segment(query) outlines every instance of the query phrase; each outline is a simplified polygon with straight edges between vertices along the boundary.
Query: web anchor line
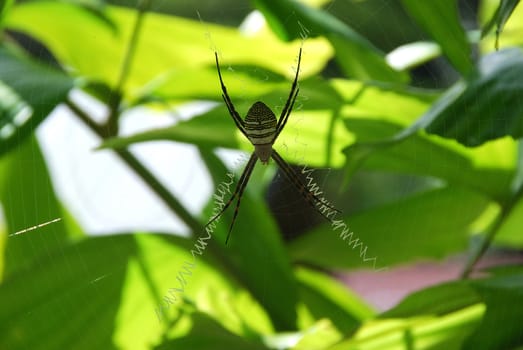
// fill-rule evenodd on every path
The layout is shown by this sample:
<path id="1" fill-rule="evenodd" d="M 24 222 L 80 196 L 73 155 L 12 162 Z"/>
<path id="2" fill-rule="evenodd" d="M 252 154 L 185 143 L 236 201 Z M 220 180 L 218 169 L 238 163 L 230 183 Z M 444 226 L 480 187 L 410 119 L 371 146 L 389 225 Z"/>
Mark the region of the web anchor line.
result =
<path id="1" fill-rule="evenodd" d="M 57 218 L 34 226 L 18 231 L 12 234 L 8 235 L 8 237 L 19 235 L 30 231 L 35 230 L 42 227 L 49 225 L 56 222 L 61 221 L 61 218 Z"/>

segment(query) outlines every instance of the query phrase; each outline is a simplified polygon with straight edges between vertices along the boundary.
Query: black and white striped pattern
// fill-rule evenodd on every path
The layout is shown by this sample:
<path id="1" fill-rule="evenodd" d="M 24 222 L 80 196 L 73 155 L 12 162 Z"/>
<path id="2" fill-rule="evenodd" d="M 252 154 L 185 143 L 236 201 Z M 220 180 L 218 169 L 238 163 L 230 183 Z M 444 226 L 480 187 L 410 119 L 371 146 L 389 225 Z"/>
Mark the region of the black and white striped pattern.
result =
<path id="1" fill-rule="evenodd" d="M 254 146 L 259 145 L 272 144 L 273 142 L 277 127 L 277 120 L 274 114 L 267 105 L 259 101 L 254 103 L 248 111 L 244 123 L 245 129 L 248 138 Z"/>

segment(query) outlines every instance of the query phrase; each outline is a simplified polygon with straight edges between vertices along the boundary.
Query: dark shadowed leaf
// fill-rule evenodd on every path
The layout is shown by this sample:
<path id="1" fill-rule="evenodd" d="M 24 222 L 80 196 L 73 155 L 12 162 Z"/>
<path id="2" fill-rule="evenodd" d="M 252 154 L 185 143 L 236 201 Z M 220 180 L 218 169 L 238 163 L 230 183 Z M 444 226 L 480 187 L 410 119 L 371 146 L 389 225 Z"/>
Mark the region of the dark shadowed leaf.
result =
<path id="1" fill-rule="evenodd" d="M 0 159 L 0 201 L 4 209 L 4 213 L 9 234 L 5 257 L 5 275 L 9 276 L 20 269 L 47 255 L 49 251 L 62 245 L 72 236 L 73 232 L 67 232 L 64 217 L 66 213 L 55 195 L 46 165 L 35 137 L 29 137 L 10 153 Z M 61 220 L 23 233 L 16 233 L 57 219 Z M 73 233 L 77 235 L 82 235 L 81 231 Z"/>
<path id="2" fill-rule="evenodd" d="M 16 55 L 4 47 L 0 47 L 0 155 L 10 150 L 28 137 L 59 103 L 63 101 L 73 86 L 73 80 L 63 73 L 49 67 L 33 62 L 27 58 Z"/>
<path id="3" fill-rule="evenodd" d="M 438 108 L 427 112 L 425 116 L 428 125 L 426 129 L 428 132 L 455 139 L 466 146 L 472 147 L 480 145 L 490 140 L 506 136 L 511 136 L 516 139 L 523 136 L 523 103 L 521 97 L 523 93 L 523 51 L 517 48 L 513 48 L 486 55 L 480 62 L 478 73 L 466 82 L 466 87 L 462 93 L 455 98 L 442 101 Z"/>
<path id="4" fill-rule="evenodd" d="M 523 268 L 520 266 L 508 271 L 502 271 L 498 274 L 495 273 L 493 277 L 472 282 L 472 285 L 482 297 L 486 305 L 486 311 L 483 319 L 480 325 L 464 344 L 464 349 L 468 350 L 477 349 L 512 349 L 523 345 L 523 309 L 521 306 L 521 301 L 523 297 Z"/>
<path id="5" fill-rule="evenodd" d="M 130 256 L 137 254 L 134 240 L 121 236 L 87 240 L 80 244 L 48 251 L 48 255 L 39 259 L 11 278 L 6 279 L 0 287 L 0 300 L 2 312 L 0 316 L 0 347 L 4 349 L 63 349 L 67 348 L 84 349 L 100 348 L 107 349 L 115 349 L 112 338 L 126 274 L 126 267 Z"/>
<path id="6" fill-rule="evenodd" d="M 185 349 L 198 350 L 228 350 L 232 349 L 245 350 L 258 350 L 269 349 L 259 342 L 256 342 L 237 335 L 229 331 L 213 319 L 202 313 L 193 313 L 190 318 L 192 324 L 189 332 L 184 336 L 163 342 L 162 345 L 152 348 L 156 350 Z"/>
<path id="7" fill-rule="evenodd" d="M 404 298 L 400 303 L 393 308 L 381 314 L 379 318 L 397 318 L 410 317 L 422 315 L 443 315 L 473 305 L 482 301 L 477 292 L 465 281 L 458 281 L 445 283 L 427 288 L 413 293 Z"/>
<path id="8" fill-rule="evenodd" d="M 407 11 L 417 22 L 441 47 L 443 52 L 452 64 L 462 75 L 466 76 L 472 72 L 473 68 L 471 53 L 471 48 L 466 37 L 465 31 L 461 25 L 458 10 L 457 0 L 420 1 L 418 0 L 402 0 L 403 5 Z"/>
<path id="9" fill-rule="evenodd" d="M 278 1 L 266 0 L 254 0 L 256 7 L 263 13 L 272 29 L 283 39 L 288 41 L 295 39 L 324 35 L 336 49 L 336 59 L 348 77 L 366 80 L 399 81 L 405 81 L 409 78 L 403 73 L 392 69 L 386 62 L 383 54 L 364 37 L 360 35 L 347 25 L 328 13 L 319 9 L 315 9 L 294 0 L 282 0 Z"/>

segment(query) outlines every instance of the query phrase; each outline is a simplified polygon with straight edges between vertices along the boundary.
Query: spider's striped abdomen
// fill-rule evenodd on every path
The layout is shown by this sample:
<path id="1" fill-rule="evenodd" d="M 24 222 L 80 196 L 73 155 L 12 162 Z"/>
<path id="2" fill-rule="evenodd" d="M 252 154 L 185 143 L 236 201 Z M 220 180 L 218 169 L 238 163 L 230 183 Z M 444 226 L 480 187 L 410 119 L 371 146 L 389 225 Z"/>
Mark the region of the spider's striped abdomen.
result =
<path id="1" fill-rule="evenodd" d="M 263 102 L 257 101 L 250 108 L 244 121 L 244 127 L 248 138 L 255 148 L 255 153 L 263 164 L 267 164 L 271 155 L 272 149 L 277 127 L 277 121 L 273 112 Z"/>
<path id="2" fill-rule="evenodd" d="M 258 101 L 253 104 L 249 110 L 244 121 L 246 134 L 253 145 L 257 145 L 272 144 L 276 130 L 277 122 L 275 115 L 263 102 Z"/>

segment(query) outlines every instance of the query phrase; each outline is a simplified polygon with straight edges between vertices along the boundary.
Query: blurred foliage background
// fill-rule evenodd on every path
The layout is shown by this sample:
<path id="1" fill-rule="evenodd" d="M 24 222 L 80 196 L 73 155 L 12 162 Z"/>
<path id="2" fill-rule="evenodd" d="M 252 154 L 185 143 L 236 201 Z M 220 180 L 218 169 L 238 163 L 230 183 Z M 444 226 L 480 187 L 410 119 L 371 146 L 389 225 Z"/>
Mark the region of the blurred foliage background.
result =
<path id="1" fill-rule="evenodd" d="M 523 133 L 523 8 L 514 0 L 457 1 L 379 0 L 354 1 L 294 0 L 109 1 L 95 0 L 25 1 L 1 1 L 0 96 L 0 349 L 509 349 L 523 347 L 523 267 L 512 264 L 481 270 L 475 267 L 489 250 L 518 256 L 523 244 L 522 156 L 520 139 Z M 227 211 L 215 226 L 204 229 L 221 195 L 227 195 L 229 175 L 241 173 L 242 155 L 253 149 L 236 128 L 223 103 L 214 58 L 217 51 L 228 92 L 242 117 L 253 102 L 261 99 L 279 114 L 289 93 L 300 46 L 303 50 L 298 99 L 288 124 L 275 146 L 310 188 L 318 185 L 327 200 L 343 211 L 332 225 L 310 208 L 274 164 L 257 166 L 246 190 L 230 242 L 224 243 L 233 210 Z M 382 270 L 416 262 L 446 259 L 459 255 L 462 273 L 456 279 L 416 291 L 388 310 L 377 310 L 335 276 L 361 269 L 378 276 Z M 139 213 L 125 209 L 142 186 L 176 223 L 162 230 L 134 223 L 137 217 L 147 217 L 148 202 L 143 202 Z M 96 203 L 108 218 L 123 216 L 126 227 L 112 230 L 100 223 L 102 234 L 90 227 L 77 209 L 100 191 L 110 203 Z M 64 154 L 72 154 L 83 167 L 75 173 L 89 185 L 72 200 L 64 197 L 64 170 L 54 166 Z M 95 141 L 89 146 L 80 147 L 75 134 L 59 127 L 58 119 L 72 120 Z M 162 173 L 142 153 L 149 145 L 171 172 Z M 126 188 L 124 192 L 97 182 L 100 172 Z M 91 166 L 88 157 L 109 157 L 107 167 Z M 131 185 L 112 167 L 116 164 L 135 180 Z M 179 176 L 193 179 L 188 187 Z"/>

